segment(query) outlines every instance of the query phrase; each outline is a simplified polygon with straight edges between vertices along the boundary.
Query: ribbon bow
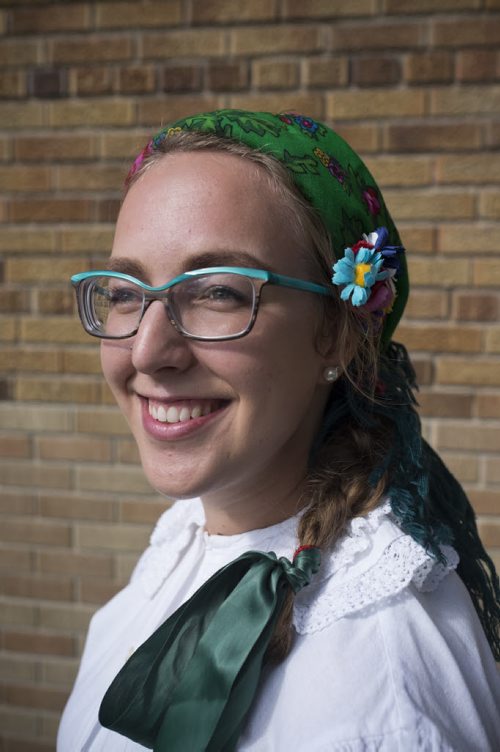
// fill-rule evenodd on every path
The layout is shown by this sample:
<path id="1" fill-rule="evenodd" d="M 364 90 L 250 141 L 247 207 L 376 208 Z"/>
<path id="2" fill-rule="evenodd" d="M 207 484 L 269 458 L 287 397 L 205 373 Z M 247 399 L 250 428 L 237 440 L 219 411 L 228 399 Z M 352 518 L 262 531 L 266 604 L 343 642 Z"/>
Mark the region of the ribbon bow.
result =
<path id="1" fill-rule="evenodd" d="M 99 718 L 101 724 L 157 752 L 231 752 L 235 747 L 257 687 L 265 653 L 289 588 L 296 592 L 308 584 L 320 565 L 320 550 L 314 547 L 300 547 L 292 563 L 284 557 L 278 559 L 275 553 L 247 552 L 217 572 L 184 604 L 161 625 L 133 654 L 112 682 L 101 703 Z"/>

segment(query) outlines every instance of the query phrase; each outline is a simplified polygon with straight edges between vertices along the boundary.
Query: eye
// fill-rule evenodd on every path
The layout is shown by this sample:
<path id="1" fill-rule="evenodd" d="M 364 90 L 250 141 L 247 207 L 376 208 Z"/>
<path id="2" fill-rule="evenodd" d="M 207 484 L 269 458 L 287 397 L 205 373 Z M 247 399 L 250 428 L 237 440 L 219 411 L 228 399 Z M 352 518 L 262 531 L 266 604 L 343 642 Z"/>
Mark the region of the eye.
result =
<path id="1" fill-rule="evenodd" d="M 112 284 L 104 291 L 103 291 L 108 301 L 109 306 L 121 311 L 125 311 L 134 310 L 142 306 L 143 295 L 138 289 L 131 286 Z"/>
<path id="2" fill-rule="evenodd" d="M 208 301 L 213 303 L 243 305 L 247 303 L 248 299 L 248 295 L 246 295 L 240 290 L 228 285 L 214 284 L 200 291 L 198 298 L 201 301 Z"/>

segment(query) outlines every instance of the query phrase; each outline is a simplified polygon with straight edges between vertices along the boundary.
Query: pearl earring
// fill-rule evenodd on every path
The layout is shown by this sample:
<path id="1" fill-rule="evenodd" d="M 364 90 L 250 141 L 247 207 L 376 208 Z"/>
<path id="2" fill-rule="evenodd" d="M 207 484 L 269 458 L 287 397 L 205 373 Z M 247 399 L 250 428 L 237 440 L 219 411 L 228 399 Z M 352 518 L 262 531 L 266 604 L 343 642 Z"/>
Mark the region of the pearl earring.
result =
<path id="1" fill-rule="evenodd" d="M 338 379 L 339 375 L 339 368 L 335 366 L 329 366 L 324 369 L 323 375 L 326 382 L 332 383 Z"/>

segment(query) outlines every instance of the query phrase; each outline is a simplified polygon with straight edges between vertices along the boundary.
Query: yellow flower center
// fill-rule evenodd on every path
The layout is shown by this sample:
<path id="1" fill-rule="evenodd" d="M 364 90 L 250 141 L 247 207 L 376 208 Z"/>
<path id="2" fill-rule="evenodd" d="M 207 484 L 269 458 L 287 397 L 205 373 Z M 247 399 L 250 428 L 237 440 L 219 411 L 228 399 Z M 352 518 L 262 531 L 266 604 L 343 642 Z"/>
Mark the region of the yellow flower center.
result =
<path id="1" fill-rule="evenodd" d="M 355 266 L 355 284 L 362 287 L 365 287 L 365 273 L 369 272 L 371 268 L 371 264 L 360 263 Z"/>

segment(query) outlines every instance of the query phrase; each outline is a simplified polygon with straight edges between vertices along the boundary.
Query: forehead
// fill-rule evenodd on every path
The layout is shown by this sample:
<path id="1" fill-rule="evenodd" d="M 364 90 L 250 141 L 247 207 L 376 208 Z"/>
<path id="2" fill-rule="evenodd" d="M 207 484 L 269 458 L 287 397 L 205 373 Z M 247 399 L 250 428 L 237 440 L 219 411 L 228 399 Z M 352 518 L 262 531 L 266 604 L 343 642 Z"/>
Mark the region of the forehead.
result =
<path id="1" fill-rule="evenodd" d="M 145 267 L 159 269 L 163 275 L 174 275 L 187 268 L 192 257 L 224 253 L 248 254 L 261 266 L 292 275 L 304 275 L 306 268 L 304 245 L 291 225 L 289 212 L 264 170 L 248 160 L 225 153 L 202 151 L 167 155 L 149 167 L 132 186 L 125 198 L 117 223 L 112 256 L 138 261 Z"/>

